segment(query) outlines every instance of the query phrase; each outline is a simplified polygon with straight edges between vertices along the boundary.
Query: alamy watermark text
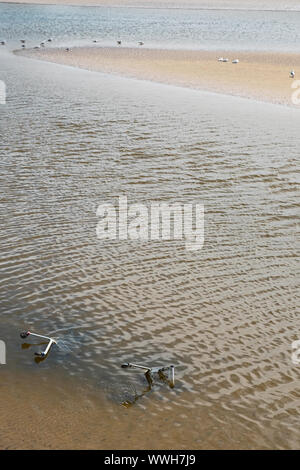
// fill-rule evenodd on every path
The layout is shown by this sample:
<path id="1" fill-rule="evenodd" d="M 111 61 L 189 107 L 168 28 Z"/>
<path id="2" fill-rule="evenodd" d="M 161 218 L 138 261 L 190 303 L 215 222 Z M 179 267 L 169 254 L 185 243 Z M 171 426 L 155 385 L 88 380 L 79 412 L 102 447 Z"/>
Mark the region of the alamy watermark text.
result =
<path id="1" fill-rule="evenodd" d="M 185 248 L 190 251 L 200 250 L 203 246 L 204 242 L 204 205 L 200 203 L 175 203 L 169 204 L 165 202 L 152 202 L 149 204 L 128 204 L 127 196 L 119 196 L 117 206 L 110 203 L 103 203 L 98 206 L 96 214 L 100 219 L 97 225 L 96 230 L 97 238 L 101 240 L 137 240 L 145 242 L 150 241 L 184 240 Z"/>

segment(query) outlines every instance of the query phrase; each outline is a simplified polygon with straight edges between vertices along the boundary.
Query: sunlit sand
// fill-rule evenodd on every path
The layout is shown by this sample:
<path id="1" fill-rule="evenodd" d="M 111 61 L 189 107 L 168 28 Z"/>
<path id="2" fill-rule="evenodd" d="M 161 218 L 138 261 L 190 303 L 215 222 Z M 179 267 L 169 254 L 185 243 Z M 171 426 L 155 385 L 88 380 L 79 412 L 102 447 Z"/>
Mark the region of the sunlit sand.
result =
<path id="1" fill-rule="evenodd" d="M 68 52 L 63 48 L 36 50 L 28 50 L 20 53 L 36 58 L 91 70 L 117 74 L 129 77 L 210 91 L 224 94 L 228 94 L 280 104 L 293 106 L 292 99 L 293 90 L 291 86 L 293 82 L 290 75 L 291 70 L 295 70 L 295 80 L 300 74 L 300 55 L 296 54 L 251 52 L 163 50 L 142 48 L 110 47 L 82 47 L 73 49 Z M 228 62 L 222 62 L 217 59 L 221 57 L 228 58 Z M 235 59 L 239 59 L 239 63 L 232 63 Z"/>

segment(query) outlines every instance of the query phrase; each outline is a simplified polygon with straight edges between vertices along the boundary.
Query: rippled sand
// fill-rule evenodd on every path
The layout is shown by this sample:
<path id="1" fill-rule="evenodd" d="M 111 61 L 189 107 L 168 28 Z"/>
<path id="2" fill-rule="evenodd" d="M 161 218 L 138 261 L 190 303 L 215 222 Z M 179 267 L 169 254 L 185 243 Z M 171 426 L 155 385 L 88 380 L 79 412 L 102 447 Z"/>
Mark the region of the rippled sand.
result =
<path id="1" fill-rule="evenodd" d="M 300 55 L 296 54 L 245 52 L 217 52 L 161 50 L 138 48 L 113 47 L 109 48 L 93 47 L 72 48 L 74 49 L 67 53 L 64 48 L 58 49 L 30 50 L 17 53 L 40 59 L 97 71 L 120 74 L 124 76 L 205 90 L 220 93 L 228 94 L 286 105 L 294 106 L 292 102 L 292 95 L 295 90 L 291 88 L 293 81 L 289 76 L 290 69 L 294 69 L 297 77 L 300 73 Z M 217 57 L 230 58 L 228 63 L 218 62 Z M 232 65 L 232 60 L 238 58 L 240 62 Z"/>
<path id="2" fill-rule="evenodd" d="M 146 394 L 143 399 L 145 407 L 133 406 L 129 408 L 113 402 L 100 390 L 92 389 L 78 380 L 59 375 L 57 371 L 50 371 L 41 378 L 38 374 L 30 374 L 30 379 L 23 371 L 11 376 L 2 372 L 1 377 L 2 383 L 0 389 L 0 418 L 1 422 L 0 445 L 1 450 L 8 449 L 166 449 L 252 449 L 258 447 L 257 440 L 259 435 L 259 449 L 299 447 L 298 432 L 294 433 L 292 428 L 287 431 L 285 422 L 279 423 L 265 420 L 263 409 L 250 407 L 246 417 L 241 406 L 236 408 L 237 414 L 230 414 L 226 408 L 230 408 L 230 397 L 226 398 L 227 404 L 215 402 L 212 409 L 208 407 L 188 407 L 184 401 L 190 397 L 187 392 L 175 401 L 166 396 L 163 402 L 153 394 L 148 399 Z M 122 389 L 115 387 L 119 395 L 129 394 L 124 385 Z M 268 432 L 264 434 L 264 429 L 267 424 Z M 294 424 L 296 429 L 297 422 L 295 417 Z M 236 382 L 238 392 L 238 380 Z"/>
<path id="3" fill-rule="evenodd" d="M 0 398 L 0 448 L 286 448 L 299 447 L 299 367 L 291 362 L 291 343 L 299 338 L 299 265 L 298 254 L 299 110 L 225 96 L 67 67 L 2 51 L 2 77 L 8 85 L 8 102 L 1 110 L 1 243 L 0 278 L 1 337 L 7 344 L 8 364 L 1 367 Z M 182 240 L 139 243 L 135 241 L 110 240 L 104 243 L 96 238 L 96 205 L 105 202 L 115 203 L 117 195 L 127 195 L 131 203 L 168 202 L 205 202 L 205 245 L 197 254 L 186 251 Z M 125 360 L 154 365 L 175 363 L 175 389 L 170 389 L 158 380 L 150 392 L 143 374 L 119 368 Z M 21 341 L 19 331 L 27 329 L 56 336 L 64 347 L 54 347 L 46 361 L 37 364 L 34 360 L 35 347 Z M 214 62 L 216 67 L 236 66 Z"/>

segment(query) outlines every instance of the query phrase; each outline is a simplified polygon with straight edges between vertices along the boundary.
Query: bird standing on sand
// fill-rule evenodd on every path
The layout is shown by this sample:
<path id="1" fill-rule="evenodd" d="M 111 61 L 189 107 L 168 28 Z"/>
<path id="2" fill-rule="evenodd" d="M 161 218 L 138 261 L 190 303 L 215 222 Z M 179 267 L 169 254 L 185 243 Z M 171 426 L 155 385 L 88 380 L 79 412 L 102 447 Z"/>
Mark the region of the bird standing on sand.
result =
<path id="1" fill-rule="evenodd" d="M 290 78 L 295 78 L 295 74 L 294 70 L 291 70 L 290 73 Z"/>
<path id="2" fill-rule="evenodd" d="M 234 64 L 235 64 L 239 63 L 239 59 L 235 59 L 231 62 Z"/>
<path id="3" fill-rule="evenodd" d="M 145 44 L 141 41 L 140 40 L 138 44 L 141 46 Z"/>

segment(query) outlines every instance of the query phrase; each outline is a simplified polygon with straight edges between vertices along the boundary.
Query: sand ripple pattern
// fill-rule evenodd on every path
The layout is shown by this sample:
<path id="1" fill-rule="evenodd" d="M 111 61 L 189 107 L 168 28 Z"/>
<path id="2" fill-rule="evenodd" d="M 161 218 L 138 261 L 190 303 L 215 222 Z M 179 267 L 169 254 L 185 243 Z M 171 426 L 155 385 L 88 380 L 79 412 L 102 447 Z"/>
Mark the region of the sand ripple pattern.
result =
<path id="1" fill-rule="evenodd" d="M 137 372 L 120 370 L 120 363 L 130 360 L 149 364 L 172 363 L 176 365 L 176 388 L 172 391 L 160 382 L 136 401 L 133 413 L 138 413 L 141 427 L 163 417 L 170 420 L 163 428 L 159 439 L 166 444 L 180 438 L 181 446 L 210 447 L 290 447 L 299 443 L 299 368 L 291 363 L 291 342 L 299 338 L 299 269 L 297 232 L 299 212 L 297 193 L 299 182 L 299 111 L 153 84 L 138 82 L 12 57 L 6 61 L 5 74 L 10 87 L 8 104 L 1 109 L 1 190 L 0 205 L 1 225 L 0 292 L 2 333 L 9 341 L 10 367 L 34 371 L 33 350 L 21 352 L 17 334 L 23 328 L 52 333 L 62 339 L 62 347 L 40 366 L 44 374 L 54 367 L 106 393 L 113 420 L 121 423 L 129 418 L 119 414 L 119 403 L 132 400 L 146 389 L 147 383 Z M 182 241 L 141 243 L 96 240 L 96 206 L 103 201 L 113 202 L 118 195 L 127 195 L 130 202 L 168 201 L 179 202 L 205 202 L 205 247 L 197 253 L 186 252 Z M 22 64 L 23 74 L 17 73 L 16 61 Z"/>

